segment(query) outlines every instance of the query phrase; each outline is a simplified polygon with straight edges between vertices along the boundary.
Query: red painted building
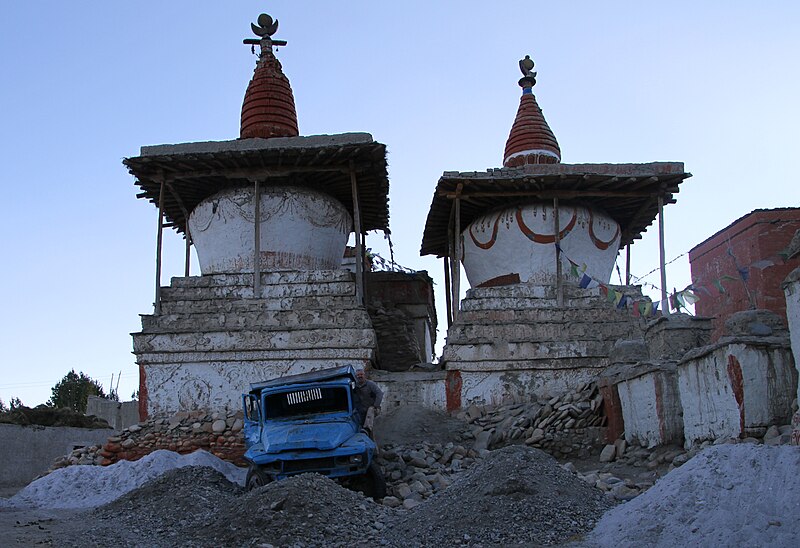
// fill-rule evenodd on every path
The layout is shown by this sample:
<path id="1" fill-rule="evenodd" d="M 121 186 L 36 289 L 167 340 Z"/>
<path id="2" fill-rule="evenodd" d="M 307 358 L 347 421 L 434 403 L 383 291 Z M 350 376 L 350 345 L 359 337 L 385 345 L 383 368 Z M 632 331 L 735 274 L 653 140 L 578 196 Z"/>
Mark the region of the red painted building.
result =
<path id="1" fill-rule="evenodd" d="M 712 342 L 723 336 L 724 321 L 734 312 L 755 308 L 766 309 L 774 312 L 786 320 L 786 305 L 781 283 L 798 264 L 798 258 L 787 261 L 780 254 L 789 244 L 794 234 L 800 227 L 800 208 L 780 208 L 776 209 L 757 209 L 742 217 L 696 246 L 689 253 L 689 257 L 693 281 L 700 299 L 695 305 L 695 314 L 713 318 Z"/>

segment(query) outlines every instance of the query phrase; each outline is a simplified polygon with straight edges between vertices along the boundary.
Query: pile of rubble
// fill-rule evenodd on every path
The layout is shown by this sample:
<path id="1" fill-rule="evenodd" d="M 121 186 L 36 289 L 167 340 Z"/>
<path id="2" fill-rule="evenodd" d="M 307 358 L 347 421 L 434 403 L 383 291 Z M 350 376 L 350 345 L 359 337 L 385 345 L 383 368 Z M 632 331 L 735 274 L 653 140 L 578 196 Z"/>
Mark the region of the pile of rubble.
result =
<path id="1" fill-rule="evenodd" d="M 98 453 L 102 450 L 101 446 L 95 445 L 76 448 L 68 454 L 57 458 L 53 463 L 47 473 L 51 472 L 58 469 L 73 465 L 101 465 L 105 458 Z"/>
<path id="2" fill-rule="evenodd" d="M 452 484 L 454 475 L 471 467 L 481 460 L 481 454 L 473 449 L 450 442 L 445 445 L 425 442 L 411 445 L 384 445 L 377 460 L 383 469 L 387 484 L 388 496 L 383 499 L 383 504 L 390 507 L 403 507 L 407 509 L 415 507 L 434 494 L 447 488 Z"/>
<path id="3" fill-rule="evenodd" d="M 158 449 L 165 449 L 183 454 L 190 453 L 200 448 L 222 459 L 238 465 L 246 465 L 242 457 L 244 450 L 244 444 L 241 432 L 243 425 L 243 415 L 241 410 L 224 413 L 199 411 L 179 412 L 168 418 L 155 417 L 122 430 L 117 436 L 110 437 L 98 454 L 103 458 L 101 464 L 108 465 L 121 460 L 135 460 Z"/>
<path id="4" fill-rule="evenodd" d="M 496 545 L 522 543 L 556 544 L 587 532 L 614 502 L 564 470 L 547 454 L 522 445 L 493 451 L 467 471 L 456 476 L 446 492 L 437 493 L 408 512 L 379 505 L 325 477 L 306 473 L 247 492 L 210 468 L 188 467 L 173 470 L 91 513 L 90 529 L 81 538 L 86 545 L 149 546 L 367 546 Z"/>
<path id="5" fill-rule="evenodd" d="M 508 404 L 492 408 L 471 406 L 458 416 L 473 425 L 472 434 L 475 438 L 475 449 L 491 449 L 522 442 L 533 447 L 544 450 L 557 458 L 587 457 L 598 453 L 603 445 L 601 428 L 607 422 L 603 410 L 603 400 L 596 383 L 586 383 L 575 390 L 547 400 Z"/>
<path id="6" fill-rule="evenodd" d="M 565 470 L 551 457 L 542 451 L 518 444 L 489 452 L 482 461 L 456 479 L 447 491 L 435 495 L 422 504 L 402 514 L 383 538 L 389 545 L 408 546 L 460 546 L 549 545 L 561 543 L 590 530 L 605 511 L 614 506 L 615 502 Z"/>

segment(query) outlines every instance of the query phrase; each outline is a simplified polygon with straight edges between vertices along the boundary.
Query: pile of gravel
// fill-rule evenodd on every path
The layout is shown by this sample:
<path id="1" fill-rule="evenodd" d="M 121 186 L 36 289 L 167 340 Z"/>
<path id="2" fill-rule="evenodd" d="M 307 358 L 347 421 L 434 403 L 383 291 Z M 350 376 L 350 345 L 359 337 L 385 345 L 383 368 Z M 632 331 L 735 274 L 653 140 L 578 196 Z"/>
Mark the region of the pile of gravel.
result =
<path id="1" fill-rule="evenodd" d="M 187 532 L 186 538 L 189 545 L 204 546 L 233 546 L 271 544 L 275 546 L 379 546 L 382 533 L 393 516 L 392 510 L 366 499 L 359 493 L 346 489 L 331 479 L 315 474 L 304 474 L 269 484 L 247 493 L 235 500 L 222 505 L 205 526 Z"/>
<path id="2" fill-rule="evenodd" d="M 384 538 L 390 545 L 407 546 L 500 545 L 526 543 L 549 545 L 567 541 L 590 530 L 605 511 L 614 505 L 613 501 L 571 473 L 561 468 L 554 459 L 542 451 L 524 446 L 510 446 L 488 454 L 484 460 L 462 475 L 446 490 L 402 515 Z"/>
<path id="3" fill-rule="evenodd" d="M 142 486 L 147 482 L 162 475 L 169 470 L 189 466 L 204 466 L 211 467 L 223 473 L 229 480 L 242 484 L 247 472 L 204 451 L 198 451 L 185 455 L 165 450 L 158 450 L 137 461 L 122 461 L 106 467 L 94 466 L 71 466 L 59 469 L 31 483 L 0 506 L 43 508 L 63 508 L 68 509 L 91 508 L 112 502 L 123 495 Z"/>
<path id="4" fill-rule="evenodd" d="M 217 515 L 221 507 L 229 507 L 236 504 L 243 492 L 243 488 L 236 483 L 232 483 L 222 474 L 213 468 L 205 466 L 189 466 L 170 470 L 139 488 L 119 498 L 107 506 L 95 510 L 89 515 L 94 525 L 86 534 L 87 544 L 102 546 L 143 546 L 160 547 L 185 546 L 187 535 L 206 526 L 213 515 Z"/>
<path id="5" fill-rule="evenodd" d="M 644 494 L 608 512 L 587 539 L 587 545 L 615 547 L 622 546 L 799 546 L 800 539 L 800 448 L 788 446 L 773 447 L 749 444 L 715 446 L 701 452 L 681 467 L 670 472 Z"/>

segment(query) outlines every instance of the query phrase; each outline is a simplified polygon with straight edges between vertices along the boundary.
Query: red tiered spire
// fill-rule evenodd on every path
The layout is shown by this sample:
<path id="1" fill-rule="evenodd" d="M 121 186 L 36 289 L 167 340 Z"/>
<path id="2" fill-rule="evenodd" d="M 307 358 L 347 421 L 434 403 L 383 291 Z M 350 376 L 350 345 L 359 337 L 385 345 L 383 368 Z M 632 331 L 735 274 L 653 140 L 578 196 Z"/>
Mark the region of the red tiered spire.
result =
<path id="1" fill-rule="evenodd" d="M 299 135 L 296 111 L 291 87 L 288 78 L 283 74 L 281 65 L 272 50 L 272 45 L 286 45 L 285 41 L 272 40 L 271 36 L 277 31 L 278 21 L 265 14 L 261 14 L 258 19 L 259 25 L 251 24 L 254 33 L 262 38 L 258 39 L 245 39 L 244 43 L 253 45 L 258 44 L 261 50 L 255 71 L 246 91 L 242 108 L 240 138 L 254 138 L 287 137 Z"/>
<path id="2" fill-rule="evenodd" d="M 542 112 L 532 92 L 532 88 L 535 83 L 536 72 L 530 72 L 535 63 L 527 56 L 519 63 L 524 77 L 519 80 L 519 85 L 523 88 L 520 105 L 506 144 L 503 163 L 504 167 L 515 167 L 530 164 L 545 164 L 560 163 L 561 158 L 559 145 L 554 135 L 543 116 Z"/>

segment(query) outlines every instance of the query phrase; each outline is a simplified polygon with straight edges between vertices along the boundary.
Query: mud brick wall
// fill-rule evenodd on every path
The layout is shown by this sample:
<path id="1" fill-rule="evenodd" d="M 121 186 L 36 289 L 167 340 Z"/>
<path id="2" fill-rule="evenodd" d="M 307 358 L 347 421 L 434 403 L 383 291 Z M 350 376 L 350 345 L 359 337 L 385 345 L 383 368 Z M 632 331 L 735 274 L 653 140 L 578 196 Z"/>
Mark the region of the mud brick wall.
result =
<path id="1" fill-rule="evenodd" d="M 788 246 L 796 230 L 800 229 L 800 208 L 783 208 L 770 210 L 756 210 L 738 220 L 690 250 L 689 254 L 692 276 L 695 284 L 709 289 L 700 293 L 700 300 L 694 305 L 697 315 L 715 318 L 711 340 L 716 342 L 723 334 L 724 322 L 732 313 L 751 308 L 750 297 L 754 302 L 755 308 L 769 310 L 779 315 L 786 323 L 786 304 L 781 284 L 787 276 L 800 262 L 797 258 L 786 263 L 758 269 L 752 265 L 776 255 Z M 722 295 L 714 285 L 714 280 L 719 280 L 724 276 L 730 276 L 735 279 L 722 282 L 726 292 Z M 736 266 L 748 268 L 747 291 Z"/>

